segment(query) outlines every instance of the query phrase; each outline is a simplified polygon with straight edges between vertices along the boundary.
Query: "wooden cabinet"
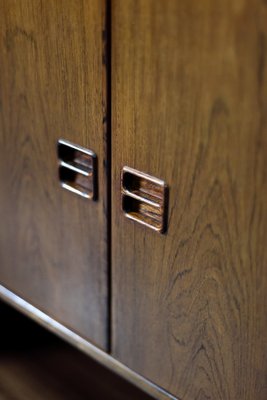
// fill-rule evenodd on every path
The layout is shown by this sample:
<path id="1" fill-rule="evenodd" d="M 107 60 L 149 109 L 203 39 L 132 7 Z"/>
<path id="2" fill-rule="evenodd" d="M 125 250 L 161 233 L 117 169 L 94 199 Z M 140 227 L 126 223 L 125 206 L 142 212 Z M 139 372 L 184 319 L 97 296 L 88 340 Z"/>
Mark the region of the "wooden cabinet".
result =
<path id="1" fill-rule="evenodd" d="M 233 400 L 265 400 L 267 396 L 266 332 L 267 250 L 267 120 L 267 7 L 264 1 L 130 0 L 2 1 L 0 17 L 0 214 L 0 283 L 45 313 L 38 317 L 48 326 L 46 314 L 58 323 L 53 329 L 100 361 L 117 371 L 158 398 Z M 156 178 L 162 190 L 160 204 L 168 204 L 166 231 L 162 234 L 126 217 L 122 202 L 122 169 L 129 174 L 128 188 L 136 188 L 130 177 L 132 169 Z M 94 202 L 61 189 L 59 182 L 56 144 L 59 137 L 91 150 L 97 155 L 98 194 Z M 110 356 L 92 346 L 90 342 L 109 352 Z"/>
<path id="2" fill-rule="evenodd" d="M 118 0 L 113 2 L 112 15 L 112 266 L 113 319 L 112 344 L 114 356 L 130 367 L 183 400 L 202 399 L 266 399 L 266 334 L 267 188 L 266 184 L 267 134 L 266 114 L 267 104 L 267 78 L 266 59 L 267 7 L 263 2 L 246 1 L 236 2 L 214 1 L 130 1 Z M 161 236 L 150 229 L 126 219 L 121 210 L 120 172 L 124 164 L 162 179 L 169 185 L 169 207 L 168 232 Z"/>
<path id="3" fill-rule="evenodd" d="M 105 88 L 102 37 L 104 18 L 104 2 L 96 0 L 84 1 L 39 1 L 27 0 L 23 1 L 1 0 L 0 5 L 0 150 L 0 213 L 1 219 L 0 242 L 0 281 L 5 286 L 84 337 L 103 348 L 107 348 L 108 341 L 107 334 L 108 319 L 107 310 L 107 255 L 106 172 L 103 165 L 106 157 L 105 128 L 103 122 L 105 111 Z M 92 202 L 68 192 L 60 187 L 58 174 L 57 141 L 60 137 L 95 151 L 98 158 L 98 201 Z"/>

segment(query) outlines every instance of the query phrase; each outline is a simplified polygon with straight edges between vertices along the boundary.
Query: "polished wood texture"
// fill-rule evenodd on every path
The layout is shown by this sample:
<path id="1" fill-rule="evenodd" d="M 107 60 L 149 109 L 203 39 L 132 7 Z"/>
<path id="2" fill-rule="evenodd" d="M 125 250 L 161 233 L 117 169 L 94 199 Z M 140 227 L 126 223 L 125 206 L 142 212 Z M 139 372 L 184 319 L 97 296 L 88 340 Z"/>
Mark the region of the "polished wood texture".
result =
<path id="1" fill-rule="evenodd" d="M 105 125 L 105 69 L 103 53 L 103 32 L 105 13 L 105 1 L 45 0 L 0 0 L 0 216 L 1 220 L 0 239 L 0 283 L 84 337 L 91 340 L 103 348 L 107 347 L 107 225 L 106 216 Z M 99 194 L 97 202 L 86 200 L 61 188 L 58 175 L 57 140 L 61 137 L 94 151 L 98 158 Z"/>
<path id="2" fill-rule="evenodd" d="M 184 400 L 200 399 L 263 400 L 267 399 L 267 345 L 266 341 L 267 235 L 267 121 L 266 117 L 267 101 L 267 1 L 183 0 L 114 0 L 112 10 L 112 109 L 113 219 L 112 223 L 113 299 L 113 354 L 121 361 Z M 163 179 L 170 187 L 169 227 L 166 235 L 161 235 L 125 218 L 121 209 L 120 172 L 125 165 Z"/>

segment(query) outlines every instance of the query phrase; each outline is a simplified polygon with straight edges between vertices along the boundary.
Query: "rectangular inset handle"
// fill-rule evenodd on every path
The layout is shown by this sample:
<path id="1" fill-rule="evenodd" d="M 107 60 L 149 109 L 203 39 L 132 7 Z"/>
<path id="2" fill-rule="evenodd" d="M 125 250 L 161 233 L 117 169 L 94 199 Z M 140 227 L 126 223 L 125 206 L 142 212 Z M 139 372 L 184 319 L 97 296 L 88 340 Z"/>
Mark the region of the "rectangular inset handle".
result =
<path id="1" fill-rule="evenodd" d="M 85 198 L 95 200 L 97 196 L 97 162 L 96 155 L 93 151 L 74 144 L 61 138 L 58 142 L 59 175 L 60 182 L 62 187 Z"/>
<path id="2" fill-rule="evenodd" d="M 129 167 L 124 167 L 122 171 L 121 181 L 122 191 L 122 207 L 127 217 L 151 228 L 161 233 L 165 233 L 167 226 L 167 214 L 168 192 L 168 188 L 165 182 L 159 179 L 131 168 Z"/>

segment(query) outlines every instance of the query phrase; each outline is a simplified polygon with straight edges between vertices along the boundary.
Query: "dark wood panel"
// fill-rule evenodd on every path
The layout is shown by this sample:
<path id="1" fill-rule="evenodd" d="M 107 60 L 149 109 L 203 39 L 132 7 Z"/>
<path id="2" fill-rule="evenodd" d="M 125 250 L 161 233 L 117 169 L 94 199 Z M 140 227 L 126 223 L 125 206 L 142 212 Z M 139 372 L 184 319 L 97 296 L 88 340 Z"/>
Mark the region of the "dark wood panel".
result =
<path id="1" fill-rule="evenodd" d="M 103 63 L 103 33 L 105 10 L 105 2 L 96 0 L 88 1 L 76 0 L 43 1 L 35 0 L 7 1 L 1 0 L 0 5 L 0 205 L 1 228 L 0 233 L 0 282 L 5 286 L 81 335 L 104 348 L 107 344 L 107 312 L 106 173 L 104 168 L 106 153 L 104 118 L 105 112 L 105 67 Z M 92 150 L 97 154 L 99 171 L 99 200 L 95 202 L 86 200 L 62 189 L 58 180 L 58 163 L 55 144 L 60 137 Z"/>
<path id="2" fill-rule="evenodd" d="M 267 8 L 266 1 L 245 0 L 241 1 L 210 0 L 200 1 L 114 0 L 112 10 L 112 110 L 113 220 L 112 224 L 113 298 L 113 354 L 121 361 L 184 400 L 201 399 L 267 399 L 266 291 L 267 287 L 266 261 L 267 212 L 267 123 L 266 119 L 267 99 Z M 165 180 L 170 188 L 168 232 L 162 235 L 125 218 L 121 209 L 120 170 L 125 165 Z"/>

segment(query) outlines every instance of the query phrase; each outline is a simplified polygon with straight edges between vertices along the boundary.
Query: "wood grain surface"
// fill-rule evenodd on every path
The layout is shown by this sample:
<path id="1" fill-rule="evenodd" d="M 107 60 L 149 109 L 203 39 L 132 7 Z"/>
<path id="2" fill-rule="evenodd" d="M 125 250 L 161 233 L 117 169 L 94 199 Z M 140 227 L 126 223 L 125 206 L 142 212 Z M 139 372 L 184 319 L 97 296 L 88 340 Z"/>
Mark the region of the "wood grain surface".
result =
<path id="1" fill-rule="evenodd" d="M 260 0 L 206 0 L 202 1 L 192 0 L 113 0 L 112 5 L 112 162 L 113 167 L 112 196 L 113 327 L 112 336 L 113 353 L 118 359 L 183 400 L 265 400 L 267 396 L 267 345 L 266 341 L 267 321 L 267 184 L 267 23 L 267 2 Z M 121 209 L 120 171 L 126 165 L 166 181 L 170 189 L 169 225 L 166 235 L 161 235 L 125 218 Z"/>
<path id="2" fill-rule="evenodd" d="M 71 329 L 103 348 L 107 347 L 107 265 L 106 178 L 105 163 L 106 153 L 105 120 L 106 94 L 105 70 L 103 48 L 103 32 L 105 12 L 105 2 L 96 0 L 85 1 L 77 0 L 0 0 L 0 218 L 1 222 L 0 237 L 0 283 L 5 286 Z M 98 158 L 99 194 L 97 202 L 88 201 L 61 188 L 59 183 L 56 144 L 60 137 L 95 151 Z"/>

